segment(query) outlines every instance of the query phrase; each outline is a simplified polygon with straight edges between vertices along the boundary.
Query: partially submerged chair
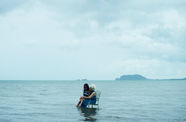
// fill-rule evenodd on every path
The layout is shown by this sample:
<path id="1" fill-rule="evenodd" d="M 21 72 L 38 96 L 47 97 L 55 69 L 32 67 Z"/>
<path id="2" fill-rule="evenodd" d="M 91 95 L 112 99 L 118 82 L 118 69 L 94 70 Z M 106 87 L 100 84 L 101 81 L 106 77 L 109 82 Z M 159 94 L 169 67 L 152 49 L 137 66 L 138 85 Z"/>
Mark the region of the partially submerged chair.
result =
<path id="1" fill-rule="evenodd" d="M 94 104 L 88 103 L 88 108 L 94 108 L 95 105 L 98 109 L 99 107 L 99 101 L 101 93 L 101 91 L 97 90 L 96 91 L 96 103 Z"/>

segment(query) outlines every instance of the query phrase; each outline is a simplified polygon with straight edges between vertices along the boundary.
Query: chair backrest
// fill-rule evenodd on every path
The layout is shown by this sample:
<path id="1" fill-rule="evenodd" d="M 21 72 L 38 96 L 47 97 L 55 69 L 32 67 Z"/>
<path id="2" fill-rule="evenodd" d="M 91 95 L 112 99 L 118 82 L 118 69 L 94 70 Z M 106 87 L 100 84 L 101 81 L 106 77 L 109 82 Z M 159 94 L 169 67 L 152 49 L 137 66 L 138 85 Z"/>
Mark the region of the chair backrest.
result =
<path id="1" fill-rule="evenodd" d="M 101 93 L 101 91 L 97 90 L 96 91 L 96 101 L 99 101 Z"/>

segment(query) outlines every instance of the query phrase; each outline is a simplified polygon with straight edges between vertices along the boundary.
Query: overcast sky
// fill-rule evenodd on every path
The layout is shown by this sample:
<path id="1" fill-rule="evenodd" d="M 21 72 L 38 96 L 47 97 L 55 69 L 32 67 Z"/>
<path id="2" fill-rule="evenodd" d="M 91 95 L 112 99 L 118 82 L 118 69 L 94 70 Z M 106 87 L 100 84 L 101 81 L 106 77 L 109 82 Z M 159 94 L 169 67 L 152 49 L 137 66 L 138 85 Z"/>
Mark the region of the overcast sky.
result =
<path id="1" fill-rule="evenodd" d="M 74 80 L 83 78 L 92 79 L 114 79 L 123 74 L 140 74 L 149 78 L 181 78 L 186 77 L 186 0 L 0 0 L 0 80 L 25 80 L 23 79 L 31 80 Z"/>

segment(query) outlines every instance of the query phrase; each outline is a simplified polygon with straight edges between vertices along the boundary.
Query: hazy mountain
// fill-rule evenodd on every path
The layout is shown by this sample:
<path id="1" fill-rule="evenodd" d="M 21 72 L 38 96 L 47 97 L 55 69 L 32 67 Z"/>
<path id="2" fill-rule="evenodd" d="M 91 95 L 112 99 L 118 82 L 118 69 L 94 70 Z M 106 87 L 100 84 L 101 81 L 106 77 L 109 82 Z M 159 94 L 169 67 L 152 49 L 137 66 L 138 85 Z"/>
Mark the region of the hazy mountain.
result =
<path id="1" fill-rule="evenodd" d="M 138 74 L 134 74 L 136 75 L 123 75 L 118 78 L 114 79 L 117 80 L 144 80 L 148 79 L 143 76 Z"/>
<path id="2" fill-rule="evenodd" d="M 146 79 L 151 80 L 186 80 L 186 78 L 181 78 L 175 79 L 177 78 L 173 79 L 175 78 L 171 79 L 149 79 L 143 76 L 138 74 L 133 74 L 135 75 L 123 75 L 118 78 L 114 79 L 117 80 L 148 80 Z"/>

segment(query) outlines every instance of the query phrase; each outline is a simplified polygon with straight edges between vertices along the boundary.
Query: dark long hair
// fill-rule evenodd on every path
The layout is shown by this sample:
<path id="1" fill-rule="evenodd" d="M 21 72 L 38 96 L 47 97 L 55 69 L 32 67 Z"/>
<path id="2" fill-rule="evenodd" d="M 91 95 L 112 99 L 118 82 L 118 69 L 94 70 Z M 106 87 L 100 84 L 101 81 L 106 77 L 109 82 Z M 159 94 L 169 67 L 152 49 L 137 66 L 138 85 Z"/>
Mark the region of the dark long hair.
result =
<path id="1" fill-rule="evenodd" d="M 86 86 L 87 90 L 88 92 L 89 90 L 89 86 L 86 82 L 84 85 L 85 88 Z M 85 90 L 84 88 L 83 93 Z"/>

